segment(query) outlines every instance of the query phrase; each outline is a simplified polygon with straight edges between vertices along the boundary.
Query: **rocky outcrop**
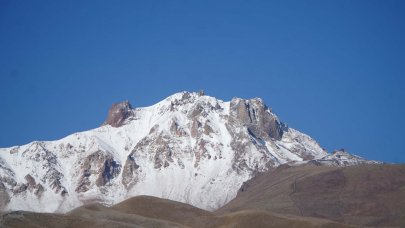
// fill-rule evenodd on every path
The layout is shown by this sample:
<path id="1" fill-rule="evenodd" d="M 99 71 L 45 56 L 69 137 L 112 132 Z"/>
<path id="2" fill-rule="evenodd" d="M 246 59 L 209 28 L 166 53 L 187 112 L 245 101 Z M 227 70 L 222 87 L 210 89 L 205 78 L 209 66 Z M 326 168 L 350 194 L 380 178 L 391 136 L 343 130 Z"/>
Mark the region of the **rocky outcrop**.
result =
<path id="1" fill-rule="evenodd" d="M 270 152 L 271 147 L 277 147 L 274 143 L 282 138 L 284 130 L 287 130 L 279 120 L 276 115 L 272 113 L 270 109 L 266 107 L 261 99 L 257 98 L 247 100 L 238 98 L 234 98 L 230 103 L 230 113 L 227 125 L 226 126 L 231 136 L 232 140 L 230 146 L 235 152 L 232 164 L 233 169 L 240 173 L 246 172 L 246 170 L 254 172 L 261 172 L 266 170 L 267 168 L 279 165 L 282 162 Z M 257 156 L 249 156 L 253 151 L 258 151 Z"/>
<path id="2" fill-rule="evenodd" d="M 121 168 L 121 165 L 119 164 L 110 157 L 106 158 L 108 159 L 105 159 L 104 163 L 101 169 L 100 170 L 100 174 L 96 182 L 96 185 L 99 187 L 106 185 L 110 180 L 118 176 L 120 172 Z"/>
<path id="3" fill-rule="evenodd" d="M 0 181 L 0 210 L 4 209 L 9 202 L 10 201 L 10 197 L 7 191 L 7 189 L 5 185 Z"/>
<path id="4" fill-rule="evenodd" d="M 281 140 L 283 133 L 283 126 L 275 114 L 272 113 L 270 109 L 265 106 L 263 102 L 260 98 L 256 98 L 248 100 L 237 98 L 233 98 L 230 104 L 231 113 L 230 111 L 231 120 L 242 125 L 247 127 L 250 132 L 256 137 L 265 139 L 269 137 L 276 140 Z"/>
<path id="5" fill-rule="evenodd" d="M 32 188 L 36 186 L 36 182 L 34 178 L 29 174 L 28 173 L 25 177 L 25 179 L 27 183 L 27 185 L 31 188 Z"/>
<path id="6" fill-rule="evenodd" d="M 25 179 L 26 183 L 20 185 L 17 189 L 20 193 L 27 190 L 34 193 L 38 198 L 41 198 L 43 193 L 45 190 L 42 184 L 38 183 L 36 183 L 35 179 L 29 174 L 27 174 L 24 179 Z M 61 194 L 63 197 L 67 192 L 63 187 Z"/>
<path id="7" fill-rule="evenodd" d="M 86 157 L 81 165 L 82 174 L 77 185 L 76 192 L 85 192 L 89 190 L 94 184 L 98 187 L 104 186 L 112 179 L 119 175 L 121 169 L 121 165 L 114 161 L 112 155 L 102 151 L 97 151 Z M 95 176 L 96 181 L 92 184 L 90 177 Z"/>
<path id="8" fill-rule="evenodd" d="M 127 101 L 123 101 L 123 102 L 113 104 L 109 110 L 107 119 L 104 124 L 105 125 L 110 125 L 113 127 L 119 127 L 123 125 L 128 120 L 132 117 L 134 116 L 134 112 L 133 112 L 131 104 Z"/>
<path id="9" fill-rule="evenodd" d="M 0 156 L 0 183 L 2 183 L 10 187 L 14 187 L 17 184 L 15 180 L 14 179 L 15 173 Z"/>
<path id="10" fill-rule="evenodd" d="M 276 166 L 280 163 L 277 158 L 272 155 L 264 143 L 264 141 L 256 138 L 254 135 L 250 135 L 250 131 L 247 129 L 234 128 L 236 127 L 230 123 L 226 125 L 228 130 L 232 137 L 230 145 L 233 151 L 235 151 L 233 160 L 232 167 L 236 172 L 241 173 L 248 171 L 261 172 L 265 171 L 267 167 L 271 167 Z M 256 156 L 249 156 L 253 151 L 257 151 Z"/>
<path id="11" fill-rule="evenodd" d="M 64 178 L 64 174 L 57 169 L 61 166 L 59 165 L 56 155 L 44 147 L 43 142 L 35 142 L 28 148 L 22 152 L 22 157 L 23 157 L 29 160 L 34 161 L 38 168 L 46 170 L 45 174 L 40 178 L 41 182 L 46 183 L 54 192 L 59 194 L 63 196 L 67 194 L 67 191 L 65 187 L 62 183 L 62 179 Z M 20 191 L 24 188 L 28 188 L 29 187 L 24 185 L 27 185 L 22 183 L 15 191 Z"/>
<path id="12" fill-rule="evenodd" d="M 180 126 L 179 125 L 177 121 L 176 120 L 172 120 L 172 125 L 171 123 L 170 130 L 171 134 L 181 137 L 183 136 L 187 136 L 187 132 Z"/>
<path id="13" fill-rule="evenodd" d="M 136 162 L 134 157 L 130 155 L 128 156 L 123 169 L 122 178 L 122 184 L 127 188 L 129 188 L 133 185 L 137 183 L 138 179 L 138 172 L 141 172 L 140 167 Z"/>
<path id="14" fill-rule="evenodd" d="M 55 169 L 50 169 L 49 171 L 42 179 L 43 182 L 48 183 L 48 184 L 56 193 L 60 193 L 63 196 L 67 194 L 68 193 L 65 187 L 63 186 L 61 181 L 62 181 L 64 175 L 62 173 Z"/>
<path id="15" fill-rule="evenodd" d="M 368 160 L 363 158 L 359 156 L 350 154 L 343 149 L 341 149 L 335 151 L 330 154 L 321 158 L 312 160 L 309 162 L 312 164 L 318 165 L 335 166 L 340 167 L 357 165 L 372 164 L 383 164 L 383 162 L 376 161 L 372 160 Z"/>
<path id="16" fill-rule="evenodd" d="M 192 124 L 190 130 L 191 136 L 194 138 L 198 138 L 200 134 L 200 128 L 202 127 L 202 123 L 200 122 L 196 119 L 195 118 L 192 122 Z"/>

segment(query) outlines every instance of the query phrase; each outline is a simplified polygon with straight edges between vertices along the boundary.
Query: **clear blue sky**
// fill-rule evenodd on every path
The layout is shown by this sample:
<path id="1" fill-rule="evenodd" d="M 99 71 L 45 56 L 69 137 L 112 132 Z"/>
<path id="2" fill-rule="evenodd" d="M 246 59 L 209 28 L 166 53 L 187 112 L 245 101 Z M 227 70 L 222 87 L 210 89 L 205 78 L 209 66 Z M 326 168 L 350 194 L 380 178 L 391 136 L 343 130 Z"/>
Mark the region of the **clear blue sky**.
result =
<path id="1" fill-rule="evenodd" d="M 135 106 L 148 106 L 178 91 L 204 89 L 207 94 L 221 99 L 261 97 L 285 123 L 312 136 L 329 151 L 341 148 L 368 158 L 392 162 L 405 162 L 405 8 L 405 1 L 308 0 L 302 1 L 71 1 L 38 1 L 0 0 L 0 147 L 24 144 L 34 140 L 54 140 L 75 132 L 95 128 L 103 122 L 111 103 L 128 99 Z"/>

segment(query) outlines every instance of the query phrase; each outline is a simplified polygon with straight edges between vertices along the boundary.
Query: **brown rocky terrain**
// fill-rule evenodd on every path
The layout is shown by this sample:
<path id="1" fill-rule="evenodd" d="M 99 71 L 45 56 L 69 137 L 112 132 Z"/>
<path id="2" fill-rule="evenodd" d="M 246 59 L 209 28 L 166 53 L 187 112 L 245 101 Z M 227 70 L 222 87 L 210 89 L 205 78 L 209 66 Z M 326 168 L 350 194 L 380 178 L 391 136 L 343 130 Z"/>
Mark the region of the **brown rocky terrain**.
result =
<path id="1" fill-rule="evenodd" d="M 295 167 L 284 165 L 273 171 L 259 175 L 244 184 L 241 188 L 236 198 L 222 208 L 217 212 L 225 214 L 242 210 L 251 209 L 268 211 L 278 213 L 309 217 L 323 218 L 343 223 L 361 226 L 379 226 L 405 227 L 405 165 L 363 165 L 344 167 L 338 167 L 307 165 Z"/>
<path id="2" fill-rule="evenodd" d="M 259 210 L 246 210 L 230 213 L 220 215 L 202 210 L 186 204 L 159 198 L 147 196 L 138 196 L 125 201 L 111 207 L 106 207 L 99 204 L 93 204 L 77 208 L 69 213 L 65 214 L 38 213 L 24 212 L 19 211 L 2 215 L 0 225 L 2 227 L 304 227 L 348 227 L 345 225 L 322 219 L 278 214 Z"/>

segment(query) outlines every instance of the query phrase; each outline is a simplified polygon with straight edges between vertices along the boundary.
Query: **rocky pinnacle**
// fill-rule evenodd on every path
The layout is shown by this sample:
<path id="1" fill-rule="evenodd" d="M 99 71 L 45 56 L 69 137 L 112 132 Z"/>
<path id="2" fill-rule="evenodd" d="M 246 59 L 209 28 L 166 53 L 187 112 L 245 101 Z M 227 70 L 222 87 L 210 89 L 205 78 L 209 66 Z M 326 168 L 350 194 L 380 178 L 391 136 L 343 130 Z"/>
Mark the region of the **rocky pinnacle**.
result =
<path id="1" fill-rule="evenodd" d="M 133 113 L 131 104 L 127 101 L 122 101 L 124 102 L 114 103 L 109 110 L 107 119 L 106 120 L 103 125 L 110 125 L 113 127 L 119 127 L 123 125 L 127 119 L 134 116 L 134 113 Z"/>

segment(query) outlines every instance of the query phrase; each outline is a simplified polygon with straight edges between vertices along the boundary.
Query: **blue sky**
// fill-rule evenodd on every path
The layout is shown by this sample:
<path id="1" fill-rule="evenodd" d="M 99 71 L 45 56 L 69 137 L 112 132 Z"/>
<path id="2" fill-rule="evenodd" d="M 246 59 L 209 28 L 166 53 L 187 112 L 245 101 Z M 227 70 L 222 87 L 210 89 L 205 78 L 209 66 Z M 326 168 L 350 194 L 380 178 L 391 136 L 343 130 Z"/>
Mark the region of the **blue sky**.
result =
<path id="1" fill-rule="evenodd" d="M 103 122 L 111 103 L 127 99 L 135 106 L 148 106 L 178 91 L 204 89 L 207 94 L 221 99 L 261 97 L 285 123 L 312 136 L 329 151 L 341 148 L 368 158 L 392 162 L 405 162 L 404 118 L 405 110 L 405 1 L 364 1 L 310 1 L 72 1 L 28 1 L 0 0 L 0 147 L 24 144 L 34 140 L 54 140 L 75 132 L 95 128 Z"/>

